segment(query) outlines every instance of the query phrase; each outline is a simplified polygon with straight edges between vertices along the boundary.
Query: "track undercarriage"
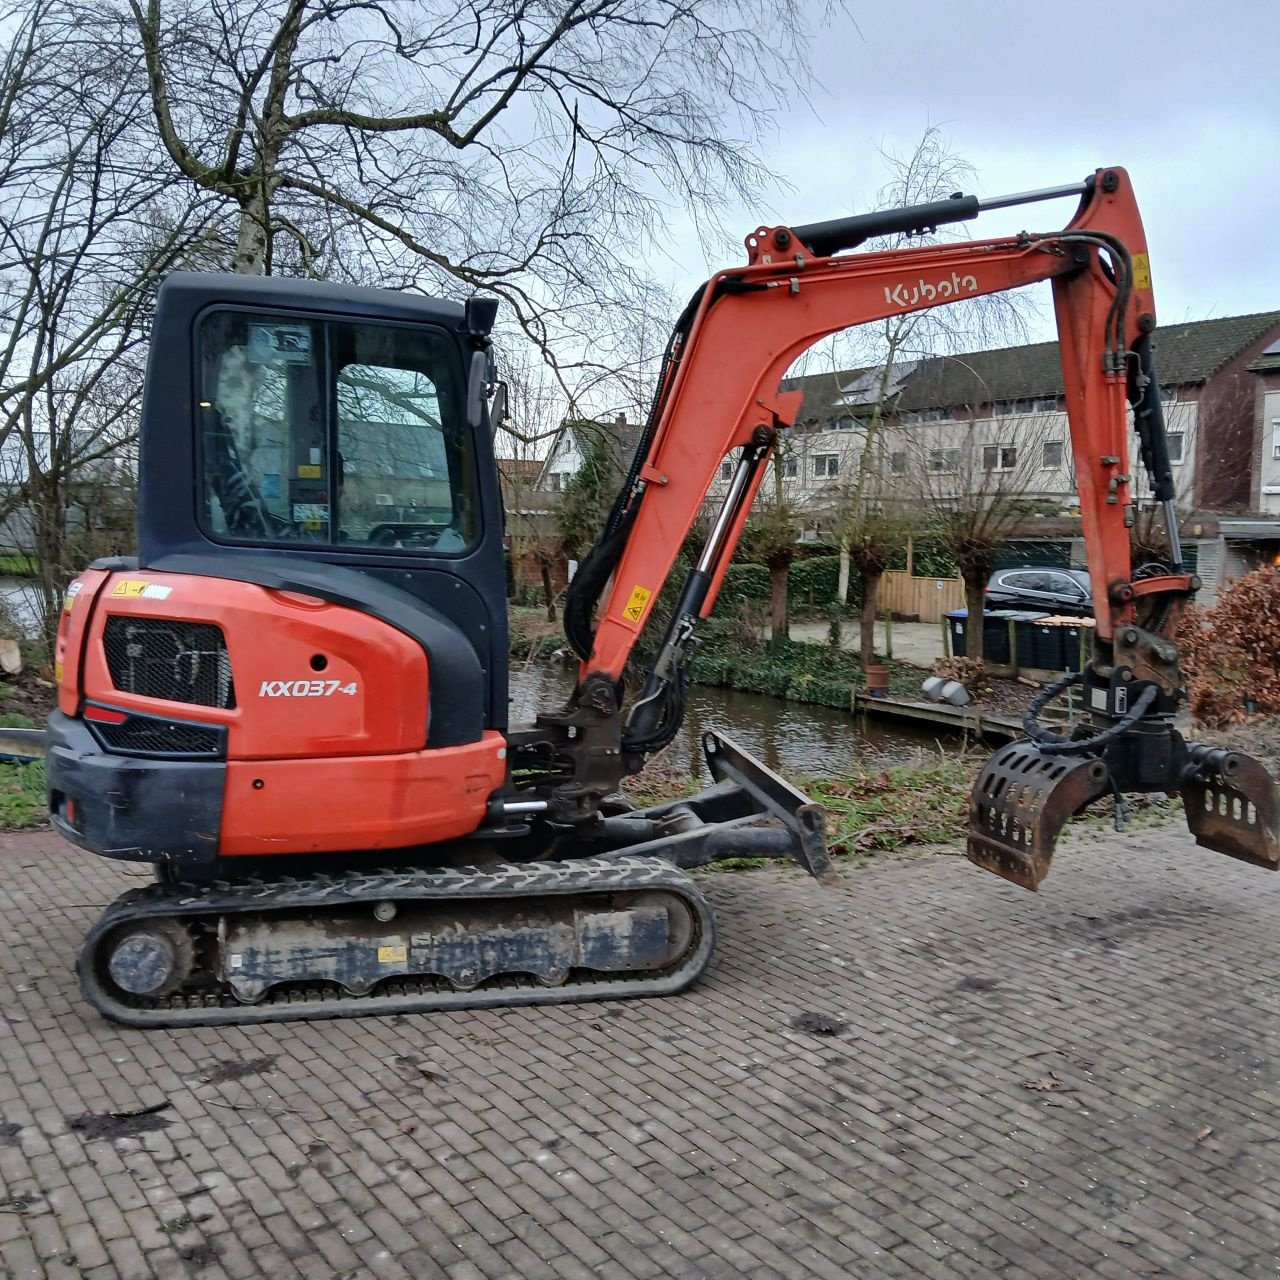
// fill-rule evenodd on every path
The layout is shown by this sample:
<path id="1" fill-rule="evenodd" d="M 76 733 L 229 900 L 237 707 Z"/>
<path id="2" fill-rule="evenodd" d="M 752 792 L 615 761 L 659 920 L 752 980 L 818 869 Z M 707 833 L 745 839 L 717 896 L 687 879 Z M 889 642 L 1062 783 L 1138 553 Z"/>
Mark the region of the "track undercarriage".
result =
<path id="1" fill-rule="evenodd" d="M 664 995 L 686 988 L 704 972 L 714 948 L 715 922 L 711 908 L 686 869 L 742 855 L 792 858 L 826 883 L 838 881 L 827 856 L 823 810 L 728 740 L 710 733 L 703 742 L 715 785 L 687 800 L 599 819 L 586 848 L 563 837 L 551 846 L 552 860 L 500 861 L 501 842 L 476 840 L 476 866 L 368 870 L 368 854 L 362 868 L 307 876 L 191 884 L 163 882 L 128 892 L 109 907 L 86 938 L 77 966 L 85 997 L 114 1021 L 146 1027 L 234 1024 Z"/>

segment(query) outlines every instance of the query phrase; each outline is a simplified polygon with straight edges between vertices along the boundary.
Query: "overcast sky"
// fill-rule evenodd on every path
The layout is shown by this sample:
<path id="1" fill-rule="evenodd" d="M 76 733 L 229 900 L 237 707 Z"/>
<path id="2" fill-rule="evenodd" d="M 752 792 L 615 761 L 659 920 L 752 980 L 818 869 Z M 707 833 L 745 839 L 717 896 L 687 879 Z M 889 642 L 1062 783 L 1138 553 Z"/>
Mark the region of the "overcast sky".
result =
<path id="1" fill-rule="evenodd" d="M 795 109 L 765 156 L 771 168 L 792 187 L 740 212 L 743 235 L 762 221 L 800 223 L 867 209 L 886 177 L 878 147 L 907 151 L 930 122 L 943 126 L 957 152 L 977 167 L 979 195 L 992 195 L 1078 180 L 1102 165 L 1123 165 L 1133 177 L 1148 233 L 1159 318 L 1165 323 L 1280 308 L 1280 0 L 1076 0 L 1056 7 L 1009 0 L 849 0 L 850 18 L 836 18 L 815 40 L 812 103 Z M 969 228 L 978 237 L 1061 227 L 1074 207 L 1069 200 L 987 215 Z M 727 260 L 705 262 L 692 234 L 673 255 L 671 278 L 682 294 Z M 1033 337 L 1054 336 L 1045 285 L 1045 301 Z"/>

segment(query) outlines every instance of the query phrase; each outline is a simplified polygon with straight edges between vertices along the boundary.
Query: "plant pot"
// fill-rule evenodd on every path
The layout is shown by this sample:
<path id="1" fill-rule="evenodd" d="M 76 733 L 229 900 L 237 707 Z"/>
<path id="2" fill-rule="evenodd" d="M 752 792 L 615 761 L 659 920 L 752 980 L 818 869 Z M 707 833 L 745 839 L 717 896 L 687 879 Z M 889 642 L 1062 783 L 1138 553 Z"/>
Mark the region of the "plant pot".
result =
<path id="1" fill-rule="evenodd" d="M 865 669 L 866 690 L 869 696 L 879 698 L 884 698 L 888 696 L 890 673 L 890 668 L 886 665 L 867 665 Z"/>

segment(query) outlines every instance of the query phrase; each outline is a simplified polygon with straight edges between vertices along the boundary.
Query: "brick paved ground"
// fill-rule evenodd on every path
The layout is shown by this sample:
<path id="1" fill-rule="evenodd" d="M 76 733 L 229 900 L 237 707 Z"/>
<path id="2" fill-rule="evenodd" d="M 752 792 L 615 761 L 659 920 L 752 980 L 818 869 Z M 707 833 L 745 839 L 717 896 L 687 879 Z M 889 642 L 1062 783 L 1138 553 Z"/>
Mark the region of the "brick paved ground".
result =
<path id="1" fill-rule="evenodd" d="M 790 871 L 721 875 L 708 880 L 723 930 L 714 970 L 696 991 L 674 1000 L 232 1030 L 143 1033 L 111 1027 L 81 1005 L 69 968 L 81 932 L 128 877 L 41 834 L 0 841 L 0 1265 L 3 1276 L 176 1277 L 514 1277 L 1273 1276 L 1280 1261 L 1280 1082 L 1280 878 L 1197 851 L 1179 831 L 1073 844 L 1038 898 L 947 857 L 888 863 L 853 873 L 843 891 L 827 892 Z M 132 1121 L 150 1132 L 100 1137 L 83 1119 L 169 1100 L 170 1108 Z M 803 1011 L 846 1020 L 847 1033 L 824 1039 L 788 1026 Z"/>

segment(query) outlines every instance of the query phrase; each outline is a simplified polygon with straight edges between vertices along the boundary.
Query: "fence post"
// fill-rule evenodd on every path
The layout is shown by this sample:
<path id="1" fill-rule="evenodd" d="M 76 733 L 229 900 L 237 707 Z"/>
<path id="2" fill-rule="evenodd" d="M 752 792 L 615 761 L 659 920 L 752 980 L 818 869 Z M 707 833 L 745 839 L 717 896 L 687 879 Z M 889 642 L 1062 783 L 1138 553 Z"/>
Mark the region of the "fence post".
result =
<path id="1" fill-rule="evenodd" d="M 944 613 L 940 623 L 942 632 L 943 646 L 943 655 L 945 659 L 950 659 L 954 656 L 951 648 L 951 639 L 949 621 Z"/>
<path id="2" fill-rule="evenodd" d="M 1014 679 L 1019 675 L 1019 664 L 1017 648 L 1017 632 L 1015 620 L 1009 618 L 1007 622 L 1010 652 L 1010 662 Z"/>
<path id="3" fill-rule="evenodd" d="M 887 612 L 885 616 L 885 628 L 886 658 L 891 661 L 893 657 L 892 638 L 892 614 Z"/>

